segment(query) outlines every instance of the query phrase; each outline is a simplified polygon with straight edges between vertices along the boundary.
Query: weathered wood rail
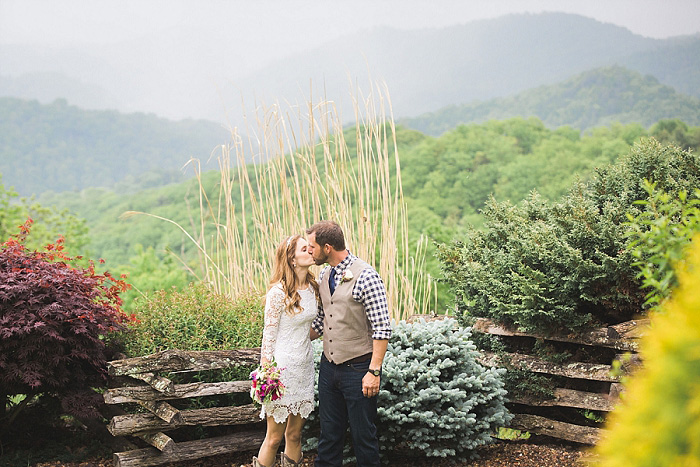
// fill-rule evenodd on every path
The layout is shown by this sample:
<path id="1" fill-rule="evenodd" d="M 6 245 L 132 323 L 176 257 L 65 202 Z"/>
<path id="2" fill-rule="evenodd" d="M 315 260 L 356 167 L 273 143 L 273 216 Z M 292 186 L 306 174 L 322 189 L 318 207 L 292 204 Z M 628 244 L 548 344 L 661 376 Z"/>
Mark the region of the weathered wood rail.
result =
<path id="1" fill-rule="evenodd" d="M 600 354 L 613 355 L 607 361 L 554 363 L 524 352 L 482 353 L 481 361 L 484 365 L 519 369 L 538 374 L 553 376 L 573 386 L 589 386 L 584 390 L 567 387 L 556 387 L 551 398 L 527 395 L 511 396 L 511 411 L 515 416 L 511 424 L 511 428 L 585 444 L 595 444 L 600 437 L 602 429 L 586 424 L 557 420 L 555 416 L 557 407 L 563 411 L 574 409 L 594 411 L 603 415 L 613 409 L 620 393 L 620 375 L 612 372 L 614 360 L 620 360 L 623 374 L 630 371 L 640 361 L 637 354 L 638 340 L 648 325 L 648 319 L 634 320 L 598 329 L 579 335 L 560 335 L 546 336 L 512 330 L 486 319 L 477 319 L 472 331 L 498 336 L 504 342 L 527 338 L 543 342 L 563 343 L 574 349 L 614 349 Z M 598 389 L 593 392 L 590 387 Z"/>
<path id="2" fill-rule="evenodd" d="M 178 350 L 169 350 L 146 356 L 113 361 L 108 363 L 109 376 L 121 386 L 108 389 L 104 394 L 106 404 L 136 404 L 146 410 L 141 413 L 115 415 L 108 424 L 108 430 L 115 436 L 135 436 L 151 446 L 115 453 L 113 460 L 115 467 L 151 466 L 174 462 L 185 462 L 203 457 L 258 448 L 264 437 L 264 429 L 256 429 L 256 424 L 260 422 L 259 410 L 251 404 L 234 407 L 220 407 L 180 410 L 168 402 L 197 397 L 249 392 L 250 381 L 202 382 L 176 384 L 165 376 L 171 373 L 192 372 L 224 369 L 242 365 L 257 365 L 260 349 L 236 349 L 228 351 L 211 351 L 189 352 Z M 210 438 L 175 442 L 166 432 L 193 425 L 204 426 L 227 426 L 246 425 L 243 431 Z"/>

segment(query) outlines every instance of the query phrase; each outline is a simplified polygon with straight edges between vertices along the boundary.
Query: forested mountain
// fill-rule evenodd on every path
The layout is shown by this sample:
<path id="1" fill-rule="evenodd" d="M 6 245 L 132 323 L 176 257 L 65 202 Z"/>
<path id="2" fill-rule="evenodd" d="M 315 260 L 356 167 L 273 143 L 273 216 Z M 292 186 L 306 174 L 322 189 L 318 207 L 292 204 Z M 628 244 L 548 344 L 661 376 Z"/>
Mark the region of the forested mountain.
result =
<path id="1" fill-rule="evenodd" d="M 690 127 L 678 121 L 660 122 L 649 130 L 635 124 L 600 127 L 585 135 L 570 128 L 548 129 L 539 119 L 515 119 L 460 126 L 436 138 L 399 126 L 397 136 L 404 192 L 409 212 L 409 227 L 414 238 L 423 233 L 435 240 L 447 241 L 464 226 L 481 222 L 479 211 L 490 194 L 501 200 L 509 199 L 516 202 L 526 197 L 534 188 L 547 198 L 554 199 L 563 194 L 576 177 L 586 177 L 594 167 L 607 164 L 626 152 L 638 139 L 651 135 L 665 143 L 679 143 L 697 150 L 700 145 L 700 127 Z M 87 221 L 90 231 L 90 255 L 107 259 L 111 267 L 126 263 L 140 251 L 139 246 L 152 247 L 161 255 L 166 247 L 179 252 L 192 247 L 179 229 L 168 223 L 143 216 L 120 220 L 119 216 L 126 211 L 142 211 L 165 217 L 195 231 L 190 219 L 198 219 L 197 181 L 189 180 L 177 184 L 146 189 L 132 193 L 120 193 L 104 188 L 89 188 L 77 193 L 50 193 L 38 199 L 40 203 L 68 209 Z M 203 183 L 215 193 L 219 177 L 217 172 L 204 173 Z M 239 196 L 237 189 L 232 189 L 233 197 Z"/>
<path id="2" fill-rule="evenodd" d="M 613 66 L 587 71 L 558 84 L 528 90 L 511 97 L 494 99 L 468 104 L 450 106 L 418 117 L 400 120 L 402 124 L 428 134 L 437 135 L 452 129 L 460 124 L 481 122 L 493 119 L 499 120 L 512 117 L 537 117 L 551 128 L 567 125 L 582 130 L 617 122 L 625 124 L 636 123 L 648 127 L 660 120 L 677 118 L 691 125 L 700 125 L 700 99 L 679 93 L 671 87 L 660 84 L 656 78 L 618 66 Z"/>
<path id="3" fill-rule="evenodd" d="M 638 52 L 626 57 L 620 64 L 644 74 L 650 74 L 657 78 L 662 83 L 672 86 L 682 93 L 700 98 L 700 36 L 696 35 L 689 37 L 681 37 L 669 39 L 656 48 L 648 51 Z"/>
<path id="4" fill-rule="evenodd" d="M 60 100 L 44 105 L 37 102 L 10 98 L 0 98 L 0 169 L 5 185 L 14 186 L 21 195 L 39 194 L 48 191 L 78 191 L 90 187 L 119 185 L 122 192 L 162 185 L 185 179 L 181 168 L 192 156 L 214 168 L 216 161 L 209 156 L 216 146 L 229 142 L 231 134 L 221 126 L 212 122 L 191 120 L 175 122 L 144 114 L 122 114 L 112 111 L 83 110 Z M 449 107 L 411 119 L 404 119 L 399 123 L 435 137 L 464 123 L 480 123 L 490 119 L 500 120 L 516 116 L 535 116 L 551 129 L 566 125 L 582 130 L 614 123 L 638 123 L 647 128 L 659 120 L 677 118 L 693 126 L 700 125 L 700 99 L 679 94 L 673 88 L 660 84 L 653 76 L 645 76 L 622 67 L 614 66 L 585 72 L 556 85 L 535 88 L 511 97 Z"/>
<path id="5" fill-rule="evenodd" d="M 181 168 L 192 156 L 206 162 L 217 145 L 226 144 L 230 139 L 230 133 L 219 125 L 211 122 L 190 120 L 172 121 L 145 114 L 122 114 L 115 111 L 84 110 L 67 104 L 64 99 L 48 104 L 11 98 L 0 98 L 0 170 L 5 185 L 12 186 L 22 195 L 38 194 L 47 191 L 78 191 L 87 187 L 106 186 L 137 181 L 139 186 L 158 185 L 184 179 Z M 216 167 L 215 157 L 210 167 Z"/>
<path id="6" fill-rule="evenodd" d="M 229 117 L 231 124 L 241 126 L 242 98 L 251 106 L 263 101 L 305 102 L 313 85 L 313 97 L 325 96 L 343 106 L 349 119 L 349 83 L 356 83 L 364 94 L 371 93 L 370 83 L 385 82 L 390 93 L 395 118 L 413 117 L 451 105 L 509 96 L 538 86 L 554 84 L 590 69 L 617 65 L 656 77 L 662 84 L 671 86 L 683 93 L 700 98 L 700 37 L 683 37 L 660 40 L 638 36 L 624 28 L 576 15 L 559 13 L 513 15 L 438 29 L 404 30 L 385 28 L 369 29 L 337 39 L 322 46 L 294 54 L 251 72 L 240 65 L 240 58 L 222 54 L 215 67 L 206 68 L 200 48 L 177 48 L 180 58 L 175 62 L 167 57 L 157 56 L 153 60 L 117 61 L 125 52 L 108 48 L 44 50 L 18 46 L 0 46 L 0 60 L 3 64 L 2 74 L 12 77 L 13 92 L 43 92 L 42 99 L 51 94 L 49 86 L 35 87 L 36 73 L 54 72 L 93 87 L 85 89 L 95 96 L 98 88 L 104 90 L 104 98 L 117 102 L 122 112 L 138 109 L 178 118 L 185 116 L 221 121 Z M 66 81 L 56 79 L 53 97 L 63 97 L 74 90 Z M 173 70 L 189 78 L 180 81 L 162 70 Z M 21 82 L 27 74 L 27 89 L 21 90 Z M 131 43 L 131 53 L 138 56 L 139 50 Z M 183 62 L 197 65 L 183 70 Z M 7 95 L 8 90 L 2 89 L 0 80 L 0 95 Z"/>

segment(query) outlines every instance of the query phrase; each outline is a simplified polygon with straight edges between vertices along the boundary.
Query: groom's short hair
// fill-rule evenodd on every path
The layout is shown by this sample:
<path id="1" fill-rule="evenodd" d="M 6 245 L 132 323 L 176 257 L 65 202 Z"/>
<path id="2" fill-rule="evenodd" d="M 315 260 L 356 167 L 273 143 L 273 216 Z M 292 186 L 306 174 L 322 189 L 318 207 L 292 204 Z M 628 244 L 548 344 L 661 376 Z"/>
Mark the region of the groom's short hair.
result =
<path id="1" fill-rule="evenodd" d="M 336 222 L 325 220 L 313 225 L 306 230 L 307 235 L 315 234 L 315 239 L 317 244 L 322 247 L 327 244 L 334 248 L 337 251 L 342 251 L 346 249 L 344 235 L 341 227 Z"/>

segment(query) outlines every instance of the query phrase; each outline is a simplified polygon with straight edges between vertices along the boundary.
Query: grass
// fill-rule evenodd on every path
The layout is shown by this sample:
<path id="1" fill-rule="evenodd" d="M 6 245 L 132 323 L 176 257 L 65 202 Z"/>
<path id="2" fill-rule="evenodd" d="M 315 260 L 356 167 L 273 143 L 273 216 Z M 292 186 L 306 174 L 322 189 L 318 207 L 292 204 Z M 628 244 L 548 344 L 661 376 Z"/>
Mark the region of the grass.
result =
<path id="1" fill-rule="evenodd" d="M 528 440 L 531 436 L 530 432 L 504 427 L 500 427 L 498 432 L 493 436 L 498 439 L 511 441 L 522 440 Z"/>
<path id="2" fill-rule="evenodd" d="M 215 291 L 233 298 L 255 291 L 259 293 L 266 290 L 274 252 L 278 242 L 292 234 L 303 234 L 307 227 L 322 219 L 333 219 L 343 227 L 350 250 L 374 266 L 385 282 L 392 318 L 397 321 L 414 314 L 429 314 L 436 283 L 424 270 L 427 238 L 420 238 L 412 256 L 408 235 L 408 221 L 403 193 L 395 127 L 387 93 L 377 87 L 365 98 L 358 91 L 354 97 L 355 126 L 352 130 L 344 129 L 340 115 L 333 102 L 327 100 L 284 109 L 280 104 L 257 108 L 253 118 L 247 122 L 245 136 L 236 128 L 231 129 L 232 142 L 218 149 L 219 174 L 218 193 L 208 193 L 203 182 L 199 161 L 191 160 L 200 186 L 197 202 L 199 215 L 191 232 L 174 221 L 146 213 L 128 212 L 124 215 L 144 214 L 170 222 L 183 231 L 199 252 L 199 268 L 192 273 Z"/>

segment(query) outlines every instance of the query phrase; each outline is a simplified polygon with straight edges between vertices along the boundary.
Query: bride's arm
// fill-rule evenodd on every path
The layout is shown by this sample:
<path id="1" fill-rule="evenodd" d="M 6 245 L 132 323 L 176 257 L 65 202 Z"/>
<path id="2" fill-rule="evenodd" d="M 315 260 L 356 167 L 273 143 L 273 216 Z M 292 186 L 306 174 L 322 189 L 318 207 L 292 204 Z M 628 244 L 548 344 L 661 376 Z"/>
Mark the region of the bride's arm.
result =
<path id="1" fill-rule="evenodd" d="M 264 325 L 261 349 L 261 363 L 268 363 L 274 360 L 274 356 L 280 320 L 281 316 L 284 311 L 284 293 L 280 287 L 274 286 L 267 292 L 264 315 Z"/>

